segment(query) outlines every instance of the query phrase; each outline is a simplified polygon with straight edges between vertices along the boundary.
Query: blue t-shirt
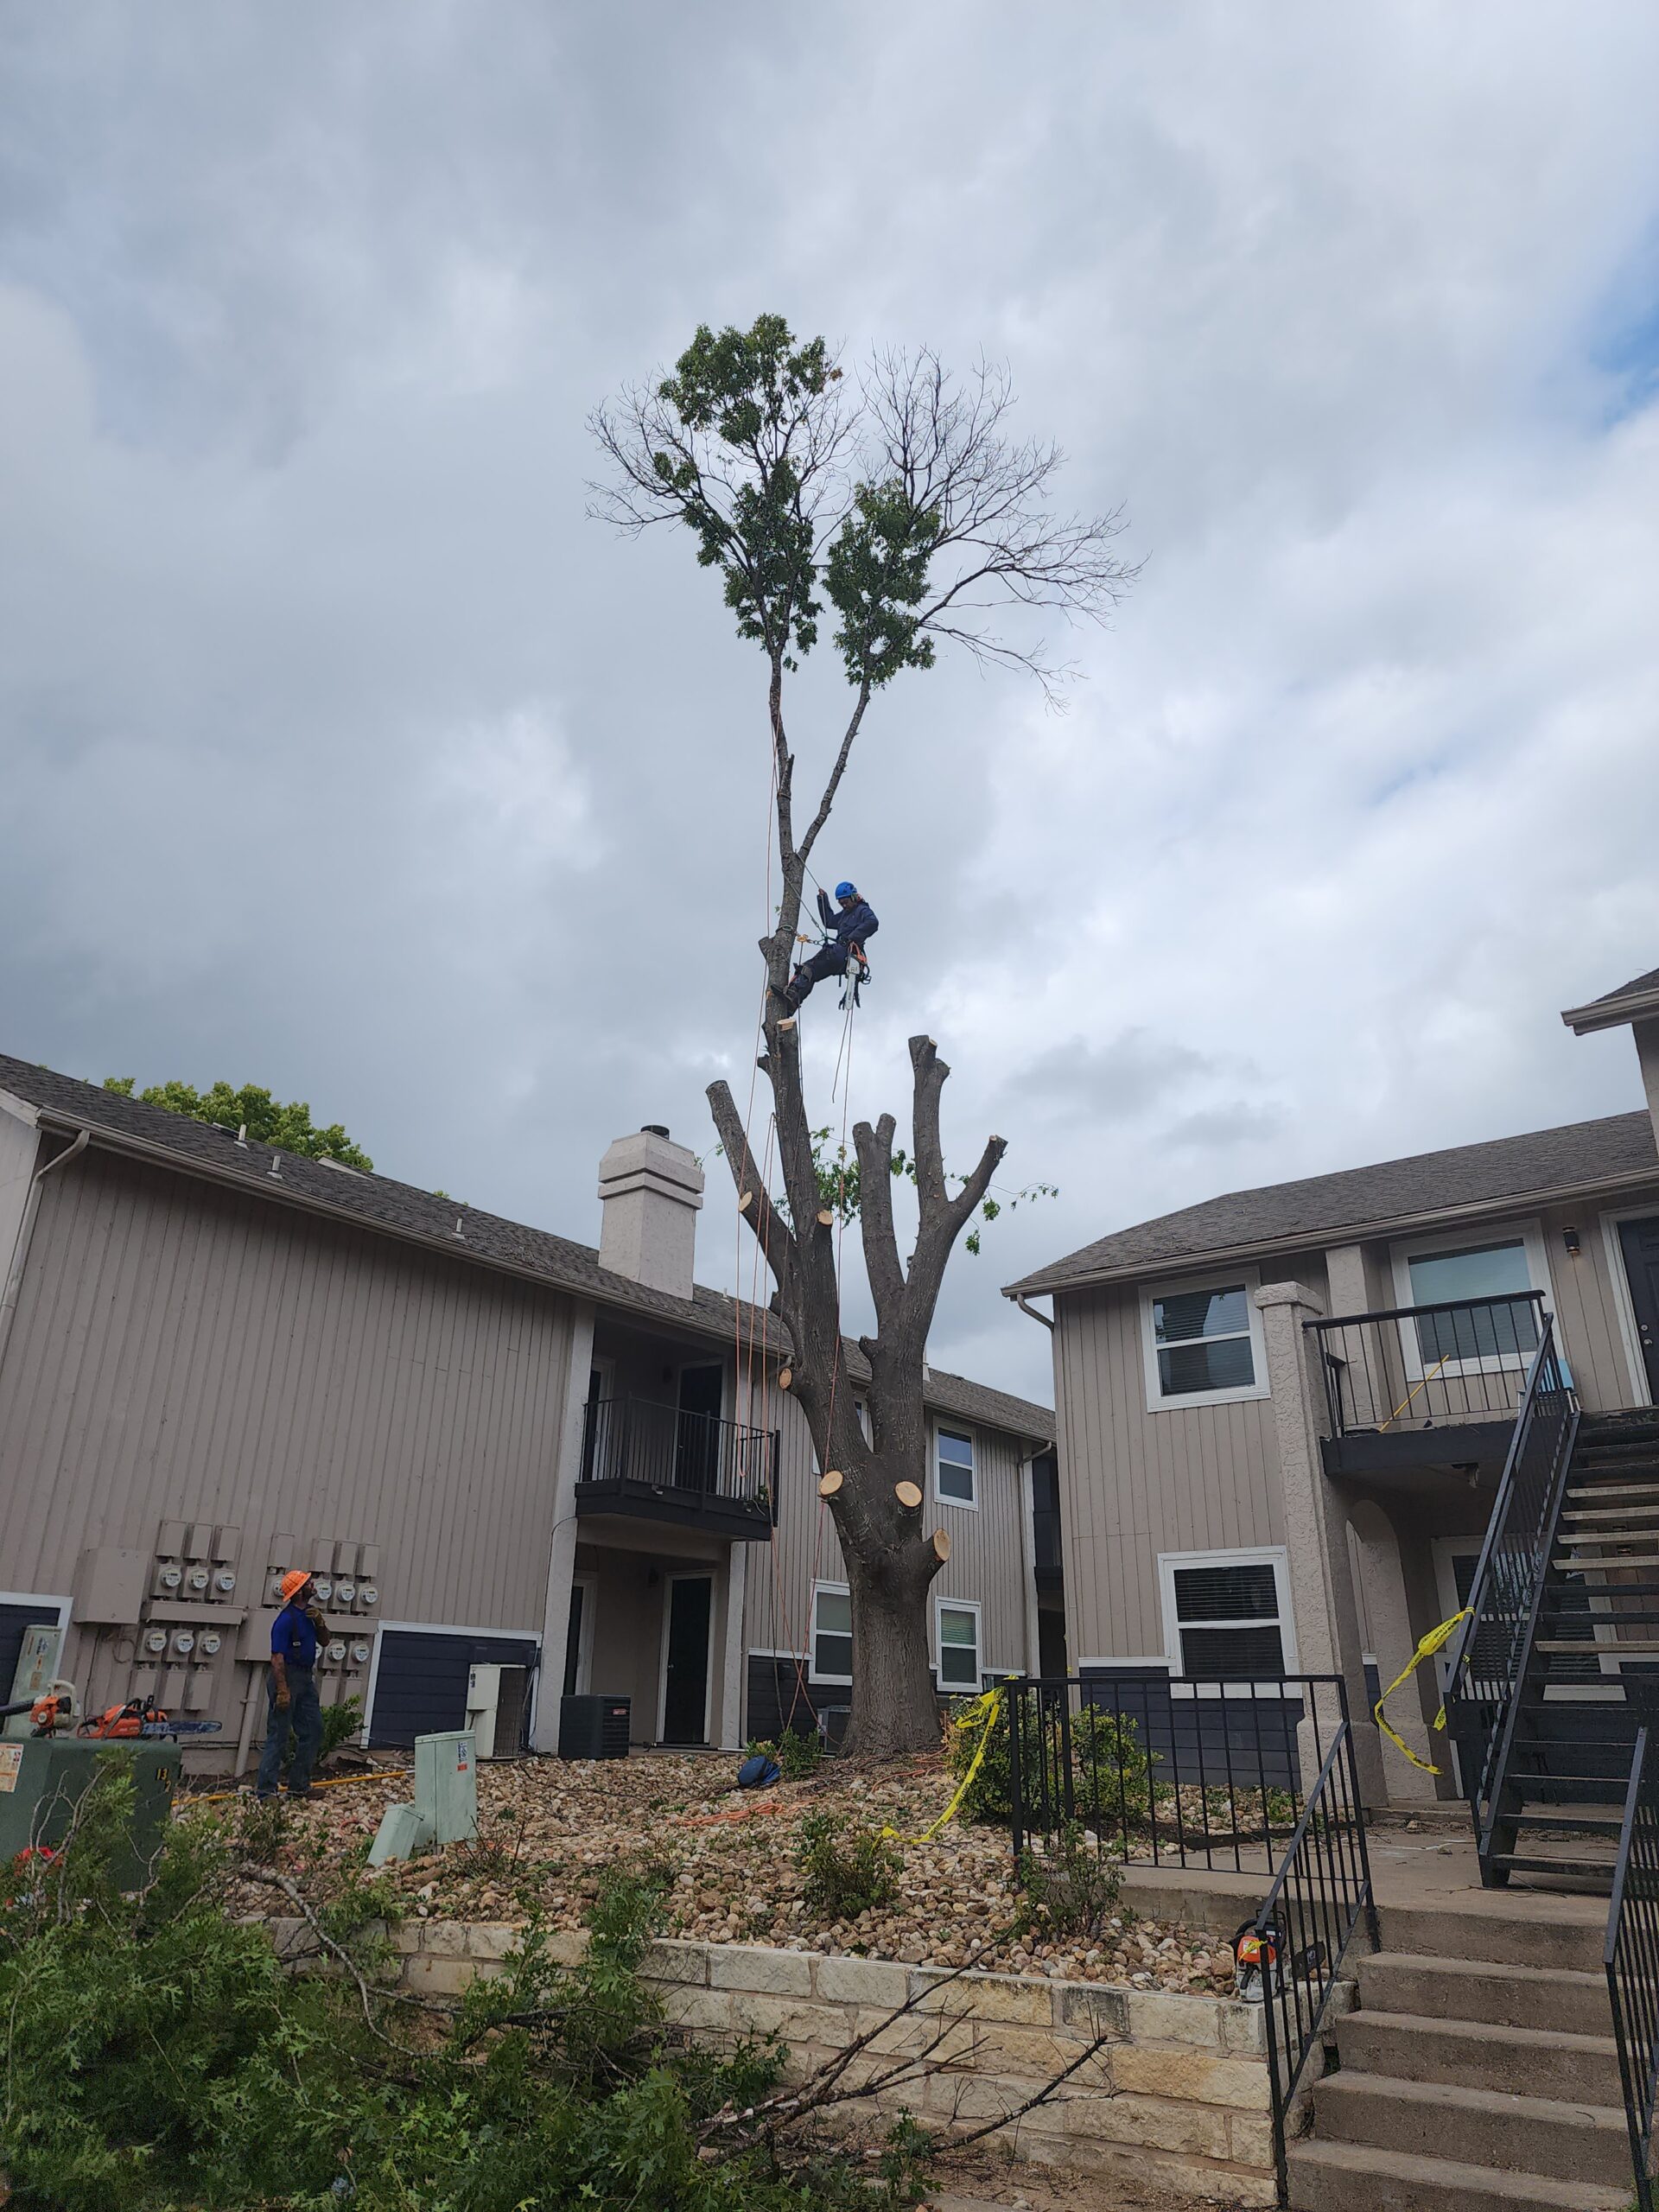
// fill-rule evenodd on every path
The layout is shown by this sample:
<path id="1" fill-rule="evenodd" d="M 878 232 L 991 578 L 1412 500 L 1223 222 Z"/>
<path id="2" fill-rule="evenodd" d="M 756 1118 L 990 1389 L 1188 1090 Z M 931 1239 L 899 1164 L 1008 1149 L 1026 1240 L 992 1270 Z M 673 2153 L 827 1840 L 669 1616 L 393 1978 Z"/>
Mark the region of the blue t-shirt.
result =
<path id="1" fill-rule="evenodd" d="M 318 1642 L 316 1627 L 304 1610 L 288 1604 L 278 1612 L 271 1629 L 271 1653 L 283 1657 L 287 1667 L 309 1670 L 314 1667 Z"/>

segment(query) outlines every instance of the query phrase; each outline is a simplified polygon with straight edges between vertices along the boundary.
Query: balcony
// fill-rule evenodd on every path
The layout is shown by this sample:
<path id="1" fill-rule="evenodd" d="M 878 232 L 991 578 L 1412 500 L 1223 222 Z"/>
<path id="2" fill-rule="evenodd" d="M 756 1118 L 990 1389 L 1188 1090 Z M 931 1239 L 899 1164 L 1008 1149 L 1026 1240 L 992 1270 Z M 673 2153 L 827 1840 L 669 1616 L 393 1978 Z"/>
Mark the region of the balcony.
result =
<path id="1" fill-rule="evenodd" d="M 1542 1324 L 1542 1293 L 1530 1292 L 1385 1310 L 1307 1323 L 1306 1329 L 1316 1403 L 1324 1414 L 1322 1449 L 1327 1473 L 1378 1473 L 1446 1465 L 1474 1469 L 1493 1461 L 1501 1468 Z"/>
<path id="2" fill-rule="evenodd" d="M 589 1401 L 585 1408 L 582 1472 L 575 1489 L 578 1516 L 601 1514 L 650 1519 L 742 1541 L 767 1541 L 776 1521 L 779 1432 L 748 1427 L 716 1417 L 631 1397 Z"/>

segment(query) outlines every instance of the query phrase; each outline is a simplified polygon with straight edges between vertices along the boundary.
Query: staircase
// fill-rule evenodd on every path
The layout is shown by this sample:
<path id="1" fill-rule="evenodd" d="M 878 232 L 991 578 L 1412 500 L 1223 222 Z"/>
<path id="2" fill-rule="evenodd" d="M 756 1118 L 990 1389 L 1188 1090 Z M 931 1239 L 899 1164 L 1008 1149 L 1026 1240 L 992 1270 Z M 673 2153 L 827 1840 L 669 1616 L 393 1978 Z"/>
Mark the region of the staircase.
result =
<path id="1" fill-rule="evenodd" d="M 1521 1669 L 1507 1745 L 1491 1799 L 1487 1878 L 1501 1883 L 1517 1874 L 1607 1888 L 1616 1851 L 1637 1718 L 1626 1691 L 1632 1676 L 1648 1675 L 1659 1695 L 1659 1412 L 1581 1416 L 1541 1592 L 1536 1634 Z"/>
<path id="2" fill-rule="evenodd" d="M 1386 1909 L 1382 1916 L 1382 1951 L 1357 1960 L 1358 2008 L 1336 2023 L 1337 2068 L 1312 2088 L 1313 2134 L 1287 2145 L 1289 2205 L 1301 2212 L 1625 2212 L 1631 2197 L 1630 2154 L 1601 1952 L 1601 1911 L 1590 1899 L 1566 1898 L 1526 1906 L 1520 1897 L 1478 1901 L 1500 1910 Z"/>

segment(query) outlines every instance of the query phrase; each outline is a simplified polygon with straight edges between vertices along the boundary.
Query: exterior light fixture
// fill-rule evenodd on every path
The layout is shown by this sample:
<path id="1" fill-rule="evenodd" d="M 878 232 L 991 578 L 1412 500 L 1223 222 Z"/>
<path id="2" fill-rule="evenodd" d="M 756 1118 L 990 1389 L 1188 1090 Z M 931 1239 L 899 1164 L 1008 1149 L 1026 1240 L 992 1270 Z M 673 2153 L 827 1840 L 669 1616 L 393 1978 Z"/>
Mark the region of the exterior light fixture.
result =
<path id="1" fill-rule="evenodd" d="M 1580 1255 L 1581 1249 L 1581 1242 L 1579 1230 L 1573 1226 L 1566 1226 L 1562 1232 L 1563 1243 L 1567 1254 L 1575 1258 Z"/>

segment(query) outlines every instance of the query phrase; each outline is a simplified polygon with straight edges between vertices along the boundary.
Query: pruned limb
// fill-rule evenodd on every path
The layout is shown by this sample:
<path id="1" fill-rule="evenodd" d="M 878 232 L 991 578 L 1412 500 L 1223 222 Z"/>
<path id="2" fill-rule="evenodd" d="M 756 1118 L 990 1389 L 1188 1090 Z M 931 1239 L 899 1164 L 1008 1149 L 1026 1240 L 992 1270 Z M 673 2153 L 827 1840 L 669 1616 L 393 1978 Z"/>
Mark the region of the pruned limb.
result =
<path id="1" fill-rule="evenodd" d="M 318 1946 L 349 1975 L 358 1988 L 365 2022 L 372 2035 L 392 2048 L 400 2048 L 394 2038 L 385 2034 L 374 2016 L 373 1998 L 365 1977 L 346 1948 L 328 1934 L 304 1894 L 292 1880 L 268 1868 L 246 1864 L 237 1870 L 242 1878 L 277 1890 L 289 1899 L 306 1923 Z"/>
<path id="2" fill-rule="evenodd" d="M 753 1194 L 753 1204 L 744 1211 L 780 1287 L 796 1258 L 795 1240 L 766 1189 L 728 1084 L 722 1079 L 710 1085 L 706 1092 L 722 1148 L 738 1191 Z"/>
<path id="3" fill-rule="evenodd" d="M 961 2134 L 953 2134 L 938 2147 L 941 2154 L 958 2152 L 984 2138 L 1018 2123 L 1027 2114 L 1046 2103 L 1075 2075 L 1108 2045 L 1121 2038 L 1103 2031 L 1063 2069 L 1010 2112 Z"/>
<path id="4" fill-rule="evenodd" d="M 905 1276 L 898 1250 L 892 1202 L 892 1160 L 896 1124 L 892 1114 L 883 1114 L 874 1126 L 861 1121 L 854 1128 L 854 1141 L 860 1170 L 859 1194 L 861 1233 L 871 1293 L 882 1325 L 895 1313 L 905 1291 Z"/>

